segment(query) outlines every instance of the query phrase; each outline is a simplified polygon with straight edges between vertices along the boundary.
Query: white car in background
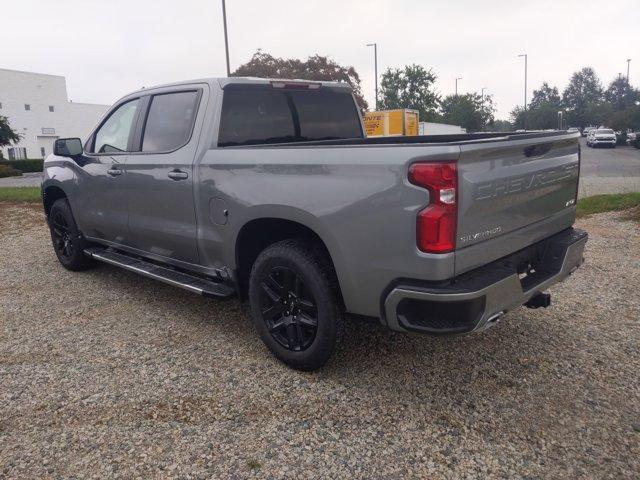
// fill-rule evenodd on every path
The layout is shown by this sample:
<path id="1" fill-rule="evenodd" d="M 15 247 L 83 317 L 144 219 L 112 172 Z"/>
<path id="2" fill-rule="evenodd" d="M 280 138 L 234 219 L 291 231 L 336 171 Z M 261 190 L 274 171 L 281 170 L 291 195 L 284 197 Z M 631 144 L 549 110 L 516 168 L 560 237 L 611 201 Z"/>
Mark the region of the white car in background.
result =
<path id="1" fill-rule="evenodd" d="M 587 143 L 590 147 L 604 146 L 608 146 L 612 148 L 615 148 L 617 141 L 617 137 L 615 133 L 612 129 L 603 128 L 599 128 L 591 131 L 588 138 Z"/>
<path id="2" fill-rule="evenodd" d="M 582 136 L 584 137 L 588 137 L 589 132 L 595 129 L 597 127 L 584 127 L 582 131 Z"/>
<path id="3" fill-rule="evenodd" d="M 576 127 L 569 127 L 567 130 L 568 133 L 573 133 L 580 132 L 580 130 Z"/>

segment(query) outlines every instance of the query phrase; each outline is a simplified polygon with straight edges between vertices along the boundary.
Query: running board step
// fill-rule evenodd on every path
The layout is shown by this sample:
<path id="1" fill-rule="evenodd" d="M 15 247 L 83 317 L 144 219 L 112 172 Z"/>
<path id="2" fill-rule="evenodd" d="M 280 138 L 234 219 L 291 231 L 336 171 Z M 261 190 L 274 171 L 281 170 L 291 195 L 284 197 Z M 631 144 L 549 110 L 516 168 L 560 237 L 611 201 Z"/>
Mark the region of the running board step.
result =
<path id="1" fill-rule="evenodd" d="M 235 294 L 234 289 L 225 284 L 216 282 L 161 266 L 118 252 L 108 249 L 93 247 L 83 250 L 85 254 L 95 259 L 139 274 L 205 296 L 219 298 L 227 298 L 231 297 Z"/>

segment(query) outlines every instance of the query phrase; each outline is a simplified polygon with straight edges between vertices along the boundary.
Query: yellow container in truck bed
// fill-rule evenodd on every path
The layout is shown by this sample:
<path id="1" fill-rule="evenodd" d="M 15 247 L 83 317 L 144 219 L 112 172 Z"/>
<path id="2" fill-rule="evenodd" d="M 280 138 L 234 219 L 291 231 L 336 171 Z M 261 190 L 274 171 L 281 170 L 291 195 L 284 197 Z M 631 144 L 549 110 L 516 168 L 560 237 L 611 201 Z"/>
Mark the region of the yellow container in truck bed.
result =
<path id="1" fill-rule="evenodd" d="M 394 110 L 374 111 L 365 113 L 364 120 L 365 130 L 367 137 L 386 136 L 414 136 L 418 135 L 419 113 L 417 110 L 405 109 L 398 109 Z"/>

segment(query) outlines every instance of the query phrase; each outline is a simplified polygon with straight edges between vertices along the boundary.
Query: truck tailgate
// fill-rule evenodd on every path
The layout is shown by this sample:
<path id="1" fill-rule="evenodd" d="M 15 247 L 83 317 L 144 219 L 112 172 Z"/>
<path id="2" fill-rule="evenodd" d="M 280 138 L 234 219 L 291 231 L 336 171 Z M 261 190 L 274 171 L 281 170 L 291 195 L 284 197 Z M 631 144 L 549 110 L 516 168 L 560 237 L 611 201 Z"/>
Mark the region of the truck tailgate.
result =
<path id="1" fill-rule="evenodd" d="M 456 249 L 456 275 L 480 265 L 509 254 L 572 225 L 575 218 L 575 205 L 579 175 L 579 147 L 577 134 L 555 135 L 537 135 L 462 145 L 458 165 L 458 215 Z"/>

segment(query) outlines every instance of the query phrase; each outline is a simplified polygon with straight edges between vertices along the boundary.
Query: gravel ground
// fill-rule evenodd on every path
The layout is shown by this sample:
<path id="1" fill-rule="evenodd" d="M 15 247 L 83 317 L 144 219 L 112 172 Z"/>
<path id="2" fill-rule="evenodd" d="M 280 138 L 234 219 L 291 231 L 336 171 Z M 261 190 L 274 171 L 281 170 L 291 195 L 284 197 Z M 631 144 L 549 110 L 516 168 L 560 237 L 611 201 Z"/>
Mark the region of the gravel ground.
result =
<path id="1" fill-rule="evenodd" d="M 637 223 L 621 220 L 621 214 L 602 214 L 578 222 L 591 233 L 585 266 L 568 281 L 552 288 L 554 305 L 548 310 L 514 310 L 497 326 L 483 334 L 452 339 L 396 334 L 368 324 L 349 323 L 341 350 L 324 370 L 309 374 L 292 371 L 271 357 L 258 339 L 243 307 L 237 301 L 214 302 L 105 265 L 84 273 L 66 272 L 55 260 L 39 207 L 0 204 L 0 459 L 0 478 L 247 478 L 637 478 L 640 467 L 640 293 L 640 235 Z"/>

